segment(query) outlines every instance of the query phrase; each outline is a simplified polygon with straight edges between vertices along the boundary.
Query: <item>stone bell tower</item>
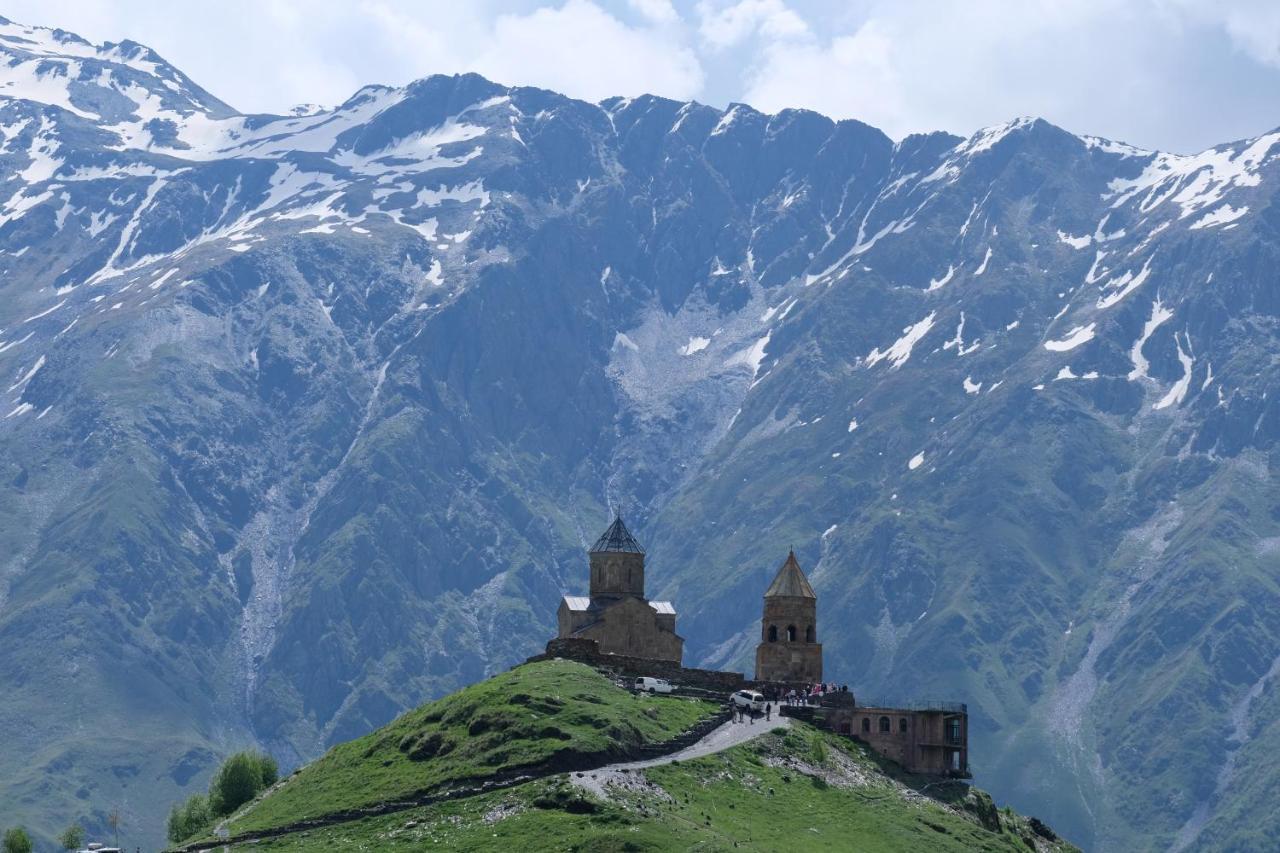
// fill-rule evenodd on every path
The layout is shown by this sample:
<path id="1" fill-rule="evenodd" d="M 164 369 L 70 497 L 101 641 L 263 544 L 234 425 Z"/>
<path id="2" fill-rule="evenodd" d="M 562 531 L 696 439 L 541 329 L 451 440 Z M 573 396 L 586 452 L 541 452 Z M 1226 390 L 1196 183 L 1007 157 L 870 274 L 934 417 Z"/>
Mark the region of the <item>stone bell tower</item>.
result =
<path id="1" fill-rule="evenodd" d="M 773 681 L 793 684 L 822 681 L 822 645 L 816 641 L 816 595 L 800 567 L 792 550 L 764 595 L 761 641 L 757 647 L 755 677 L 756 681 Z"/>

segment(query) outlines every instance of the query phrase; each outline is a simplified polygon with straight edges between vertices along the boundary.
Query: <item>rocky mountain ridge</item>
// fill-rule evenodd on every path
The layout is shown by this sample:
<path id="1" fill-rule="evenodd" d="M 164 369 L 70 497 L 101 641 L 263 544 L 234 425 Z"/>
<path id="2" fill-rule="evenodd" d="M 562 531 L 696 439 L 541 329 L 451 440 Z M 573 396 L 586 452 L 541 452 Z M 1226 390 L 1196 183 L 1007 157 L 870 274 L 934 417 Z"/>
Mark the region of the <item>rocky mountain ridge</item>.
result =
<path id="1" fill-rule="evenodd" d="M 0 373 L 0 631 L 6 650 L 0 720 L 21 746 L 0 753 L 6 814 L 52 829 L 75 809 L 91 824 L 115 806 L 159 827 L 156 805 L 203 781 L 219 754 L 254 740 L 293 764 L 532 653 L 551 632 L 556 597 L 584 587 L 583 550 L 620 503 L 650 552 L 651 594 L 676 601 L 691 663 L 747 667 L 766 577 L 793 543 L 818 592 L 828 671 L 867 696 L 962 696 L 973 710 L 977 782 L 1095 849 L 1238 844 L 1269 826 L 1280 651 L 1277 337 L 1275 133 L 1190 156 L 1148 152 L 1023 118 L 962 139 L 939 133 L 894 140 L 860 122 L 637 97 L 593 104 L 467 75 L 363 89 L 337 109 L 287 117 L 239 115 L 140 44 L 94 46 L 63 32 L 0 24 Z"/>

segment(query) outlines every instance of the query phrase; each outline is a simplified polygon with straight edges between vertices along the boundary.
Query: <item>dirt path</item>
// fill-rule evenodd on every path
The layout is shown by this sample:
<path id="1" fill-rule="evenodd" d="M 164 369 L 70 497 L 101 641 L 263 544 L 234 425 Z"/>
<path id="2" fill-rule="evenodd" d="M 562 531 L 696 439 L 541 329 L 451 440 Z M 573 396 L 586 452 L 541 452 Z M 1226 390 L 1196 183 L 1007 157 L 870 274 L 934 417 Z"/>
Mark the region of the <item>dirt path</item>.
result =
<path id="1" fill-rule="evenodd" d="M 656 758 L 608 765 L 597 770 L 569 774 L 569 779 L 574 785 L 603 798 L 607 798 L 605 787 L 611 784 L 626 787 L 625 782 L 630 772 L 673 762 L 690 760 L 726 750 L 771 731 L 790 727 L 792 721 L 788 718 L 776 717 L 771 721 L 757 719 L 753 722 L 736 723 L 731 721 L 723 724 L 695 743 L 678 752 Z"/>

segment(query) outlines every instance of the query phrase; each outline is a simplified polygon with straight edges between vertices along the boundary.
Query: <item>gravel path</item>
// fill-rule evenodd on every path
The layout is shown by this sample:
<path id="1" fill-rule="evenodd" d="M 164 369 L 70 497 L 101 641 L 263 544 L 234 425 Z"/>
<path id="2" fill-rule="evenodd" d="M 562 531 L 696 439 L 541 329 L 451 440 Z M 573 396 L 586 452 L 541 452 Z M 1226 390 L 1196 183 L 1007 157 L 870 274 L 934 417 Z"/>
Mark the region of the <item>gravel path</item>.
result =
<path id="1" fill-rule="evenodd" d="M 652 759 L 613 764 L 596 770 L 570 774 L 569 778 L 574 785 L 603 798 L 607 798 L 606 787 L 612 784 L 621 787 L 631 787 L 629 774 L 634 771 L 678 761 L 690 760 L 726 750 L 771 731 L 791 727 L 790 718 L 776 717 L 767 723 L 763 718 L 750 722 L 736 723 L 731 721 L 723 724 L 695 743 L 678 752 Z"/>

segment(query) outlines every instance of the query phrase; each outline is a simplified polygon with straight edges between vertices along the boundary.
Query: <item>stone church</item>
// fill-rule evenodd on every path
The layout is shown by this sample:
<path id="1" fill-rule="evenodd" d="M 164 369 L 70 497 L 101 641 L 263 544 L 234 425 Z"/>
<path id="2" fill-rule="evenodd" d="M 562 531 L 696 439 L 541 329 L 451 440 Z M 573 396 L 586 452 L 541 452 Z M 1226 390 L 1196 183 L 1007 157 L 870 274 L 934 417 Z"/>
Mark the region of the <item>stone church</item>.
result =
<path id="1" fill-rule="evenodd" d="M 821 683 L 823 671 L 822 645 L 816 641 L 816 612 L 817 596 L 800 567 L 792 550 L 764 595 L 761 641 L 756 650 L 755 680 L 790 684 Z"/>
<path id="2" fill-rule="evenodd" d="M 676 611 L 669 601 L 648 601 L 645 597 L 645 552 L 626 527 L 619 515 L 589 551 L 589 596 L 564 596 L 558 610 L 558 639 L 594 639 L 602 653 L 681 663 L 684 640 L 675 633 Z"/>

